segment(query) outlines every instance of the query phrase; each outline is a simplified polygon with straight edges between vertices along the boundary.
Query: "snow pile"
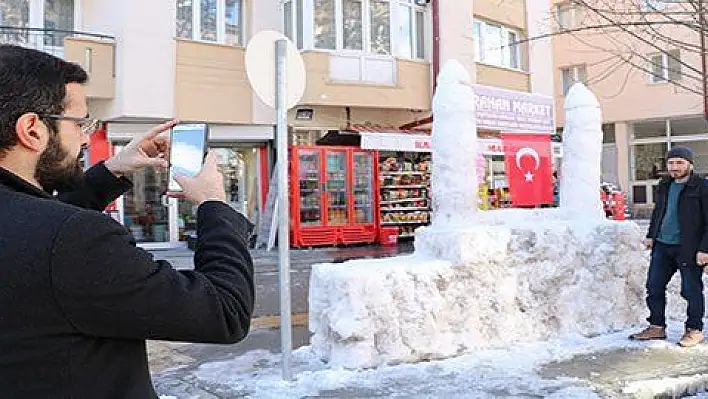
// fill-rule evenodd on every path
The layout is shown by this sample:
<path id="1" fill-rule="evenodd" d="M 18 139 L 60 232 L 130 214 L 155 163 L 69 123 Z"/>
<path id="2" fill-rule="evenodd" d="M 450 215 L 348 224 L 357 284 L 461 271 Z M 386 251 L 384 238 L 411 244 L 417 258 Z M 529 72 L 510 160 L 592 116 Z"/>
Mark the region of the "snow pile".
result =
<path id="1" fill-rule="evenodd" d="M 608 396 L 594 392 L 590 376 L 586 379 L 546 376 L 541 371 L 546 364 L 571 360 L 574 356 L 593 355 L 602 358 L 604 354 L 620 348 L 653 351 L 686 351 L 670 341 L 657 341 L 645 343 L 627 341 L 626 337 L 637 329 L 631 329 L 607 335 L 590 338 L 571 335 L 552 340 L 479 351 L 452 359 L 415 364 L 407 364 L 364 370 L 350 370 L 334 369 L 322 363 L 309 346 L 293 351 L 295 382 L 286 382 L 281 379 L 281 356 L 264 350 L 257 350 L 229 360 L 204 364 L 195 369 L 191 367 L 166 371 L 154 376 L 158 392 L 184 398 L 197 396 L 183 393 L 189 390 L 182 388 L 186 384 L 197 386 L 224 397 L 282 398 L 329 397 L 403 397 L 407 398 L 454 397 L 478 398 L 520 397 L 569 398 L 596 398 Z M 639 392 L 637 384 L 618 381 L 616 389 Z M 682 325 L 673 324 L 669 332 L 671 341 L 678 339 L 682 332 Z M 653 392 L 668 391 L 674 384 L 671 380 L 652 388 Z M 612 364 L 616 367 L 631 367 L 637 364 Z M 640 367 L 635 373 L 643 374 Z M 692 351 L 705 350 L 698 347 Z"/>
<path id="2" fill-rule="evenodd" d="M 477 223 L 466 229 L 429 228 L 417 234 L 415 255 L 381 260 L 361 260 L 338 264 L 314 264 L 311 277 L 309 317 L 313 351 L 334 367 L 365 368 L 381 365 L 451 357 L 474 349 L 500 347 L 513 343 L 545 340 L 563 333 L 602 334 L 640 323 L 646 316 L 644 301 L 647 254 L 641 247 L 642 230 L 634 223 L 589 219 L 570 223 L 559 209 L 533 211 L 516 210 L 481 212 Z"/>

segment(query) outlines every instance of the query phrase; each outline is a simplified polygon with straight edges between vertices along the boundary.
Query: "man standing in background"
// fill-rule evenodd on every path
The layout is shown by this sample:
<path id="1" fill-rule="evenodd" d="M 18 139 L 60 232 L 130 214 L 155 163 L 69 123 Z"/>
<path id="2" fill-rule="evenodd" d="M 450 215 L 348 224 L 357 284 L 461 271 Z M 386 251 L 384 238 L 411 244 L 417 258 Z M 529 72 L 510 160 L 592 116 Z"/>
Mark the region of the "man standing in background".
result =
<path id="1" fill-rule="evenodd" d="M 678 344 L 684 347 L 692 347 L 704 341 L 703 326 L 703 318 L 705 310 L 705 301 L 703 293 L 703 270 L 708 261 L 708 190 L 705 180 L 693 173 L 695 154 L 688 147 L 673 147 L 667 155 L 667 167 L 669 176 L 661 181 L 655 191 L 655 203 L 646 240 L 646 246 L 652 250 L 647 282 L 647 304 L 651 315 L 647 320 L 650 324 L 646 329 L 629 337 L 634 340 L 645 340 L 666 339 L 665 309 L 666 305 L 666 288 L 674 274 L 679 270 L 681 277 L 681 296 L 688 302 L 685 332 Z"/>

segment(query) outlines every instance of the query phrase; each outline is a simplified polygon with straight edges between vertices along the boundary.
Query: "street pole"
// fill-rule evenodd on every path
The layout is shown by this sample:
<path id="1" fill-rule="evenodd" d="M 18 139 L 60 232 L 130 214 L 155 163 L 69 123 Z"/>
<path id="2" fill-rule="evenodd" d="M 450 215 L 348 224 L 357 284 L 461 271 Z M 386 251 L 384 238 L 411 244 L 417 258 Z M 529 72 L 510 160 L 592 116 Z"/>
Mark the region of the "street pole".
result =
<path id="1" fill-rule="evenodd" d="M 292 380 L 291 360 L 292 342 L 290 278 L 289 241 L 289 211 L 288 188 L 288 146 L 286 90 L 287 85 L 286 60 L 287 40 L 277 40 L 275 44 L 276 68 L 275 96 L 277 121 L 276 126 L 277 160 L 278 186 L 278 241 L 280 284 L 280 319 L 282 366 L 282 378 L 287 381 Z"/>

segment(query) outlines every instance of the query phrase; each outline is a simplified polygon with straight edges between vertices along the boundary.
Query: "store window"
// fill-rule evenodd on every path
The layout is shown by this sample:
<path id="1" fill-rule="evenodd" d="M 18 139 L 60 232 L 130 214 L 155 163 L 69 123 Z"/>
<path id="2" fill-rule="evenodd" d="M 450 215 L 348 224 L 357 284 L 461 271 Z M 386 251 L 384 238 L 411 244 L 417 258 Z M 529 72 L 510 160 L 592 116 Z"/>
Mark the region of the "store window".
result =
<path id="1" fill-rule="evenodd" d="M 176 36 L 181 38 L 214 42 L 237 46 L 244 45 L 243 14 L 243 0 L 176 0 L 177 13 Z"/>
<path id="2" fill-rule="evenodd" d="M 670 50 L 670 51 L 658 54 L 649 55 L 650 64 L 649 66 L 651 73 L 649 77 L 651 83 L 661 83 L 677 81 L 681 79 L 682 74 L 680 50 Z"/>
<path id="3" fill-rule="evenodd" d="M 665 120 L 655 120 L 651 121 L 646 121 L 634 123 L 632 126 L 633 135 L 635 139 L 657 138 L 661 137 L 663 138 L 667 137 L 667 125 Z"/>
<path id="4" fill-rule="evenodd" d="M 133 188 L 123 195 L 123 206 L 124 212 L 123 223 L 133 236 L 136 241 L 142 243 L 165 242 L 169 241 L 169 208 L 164 201 L 168 178 L 167 172 L 154 168 L 147 168 L 127 176 L 133 184 Z"/>
<path id="5" fill-rule="evenodd" d="M 255 224 L 257 220 L 259 208 L 258 201 L 259 177 L 257 155 L 257 149 L 221 145 L 210 148 L 219 155 L 219 170 L 224 177 L 224 187 L 228 204 Z M 180 240 L 185 240 L 187 236 L 194 234 L 196 230 L 196 215 L 197 207 L 189 201 L 180 200 L 178 207 L 178 228 Z"/>
<path id="6" fill-rule="evenodd" d="M 496 66 L 514 69 L 522 69 L 521 56 L 521 49 L 518 42 L 521 38 L 521 34 L 517 30 L 502 25 L 480 20 L 475 20 L 473 24 L 473 29 L 474 45 L 476 61 L 479 62 Z"/>
<path id="7" fill-rule="evenodd" d="M 634 145 L 634 162 L 635 166 L 634 175 L 634 180 L 639 181 L 658 179 L 662 177 L 666 174 L 666 165 L 667 143 L 658 143 L 640 144 Z"/>

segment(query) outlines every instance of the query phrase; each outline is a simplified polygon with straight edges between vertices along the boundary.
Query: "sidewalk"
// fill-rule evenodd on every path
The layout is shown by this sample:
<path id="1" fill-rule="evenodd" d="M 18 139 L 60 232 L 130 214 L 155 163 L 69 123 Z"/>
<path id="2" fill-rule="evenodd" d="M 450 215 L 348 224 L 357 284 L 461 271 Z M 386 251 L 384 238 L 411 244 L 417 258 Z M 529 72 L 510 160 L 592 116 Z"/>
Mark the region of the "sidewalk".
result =
<path id="1" fill-rule="evenodd" d="M 156 343 L 150 343 L 150 362 L 157 393 L 181 398 L 314 398 L 333 397 L 342 398 L 401 397 L 414 398 L 437 397 L 488 398 L 629 398 L 680 397 L 705 391 L 708 383 L 708 343 L 689 349 L 680 348 L 674 343 L 682 331 L 680 323 L 671 324 L 670 340 L 665 342 L 639 343 L 626 340 L 630 330 L 593 338 L 568 337 L 547 342 L 514 345 L 498 350 L 480 350 L 457 358 L 413 365 L 398 365 L 363 371 L 330 370 L 306 349 L 307 331 L 301 327 L 294 328 L 294 347 L 302 347 L 294 352 L 295 381 L 287 384 L 280 379 L 279 331 L 275 329 L 253 331 L 247 340 L 240 344 L 230 346 Z"/>

